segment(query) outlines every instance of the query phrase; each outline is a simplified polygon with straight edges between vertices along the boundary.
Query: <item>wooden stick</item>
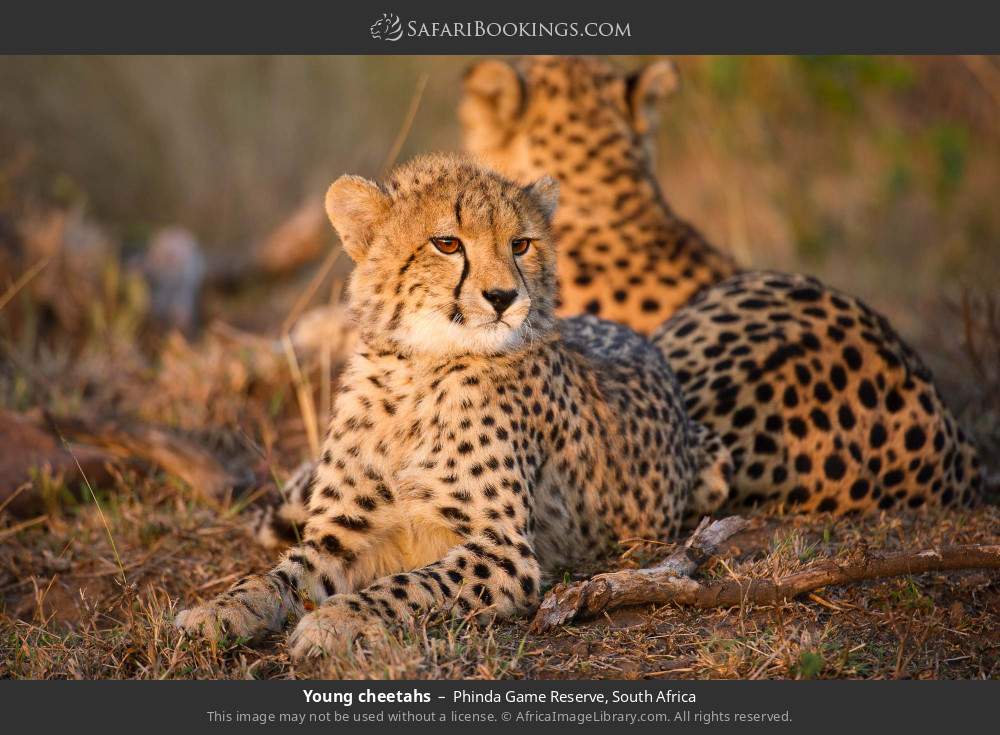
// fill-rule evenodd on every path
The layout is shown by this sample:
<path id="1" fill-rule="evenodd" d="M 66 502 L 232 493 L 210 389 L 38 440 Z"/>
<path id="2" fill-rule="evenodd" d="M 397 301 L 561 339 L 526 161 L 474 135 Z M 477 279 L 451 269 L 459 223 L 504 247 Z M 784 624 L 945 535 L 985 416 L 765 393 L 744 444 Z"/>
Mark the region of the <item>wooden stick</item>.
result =
<path id="1" fill-rule="evenodd" d="M 571 585 L 557 585 L 544 600 L 532 624 L 533 630 L 542 632 L 569 621 L 594 618 L 608 610 L 626 605 L 675 603 L 699 608 L 733 607 L 746 604 L 771 605 L 790 600 L 829 585 L 848 584 L 874 579 L 936 571 L 1000 568 L 1000 545 L 972 545 L 944 547 L 913 552 L 899 552 L 866 558 L 858 562 L 841 564 L 831 560 L 821 561 L 802 571 L 777 579 L 731 580 L 701 583 L 690 577 L 712 553 L 718 544 L 745 526 L 739 525 L 732 532 L 725 528 L 713 531 L 711 527 L 734 520 L 728 518 L 705 527 L 704 520 L 685 546 L 652 568 L 600 574 L 584 582 Z"/>
<path id="2" fill-rule="evenodd" d="M 693 582 L 690 578 L 716 551 L 720 544 L 746 527 L 749 523 L 739 516 L 731 516 L 714 522 L 705 517 L 683 546 L 677 549 L 657 565 L 646 569 L 626 570 L 598 575 L 582 583 L 556 585 L 549 593 L 541 605 L 532 624 L 533 630 L 540 632 L 562 624 L 575 618 L 584 619 L 595 617 L 606 610 L 625 605 L 644 603 L 666 585 L 678 580 Z"/>

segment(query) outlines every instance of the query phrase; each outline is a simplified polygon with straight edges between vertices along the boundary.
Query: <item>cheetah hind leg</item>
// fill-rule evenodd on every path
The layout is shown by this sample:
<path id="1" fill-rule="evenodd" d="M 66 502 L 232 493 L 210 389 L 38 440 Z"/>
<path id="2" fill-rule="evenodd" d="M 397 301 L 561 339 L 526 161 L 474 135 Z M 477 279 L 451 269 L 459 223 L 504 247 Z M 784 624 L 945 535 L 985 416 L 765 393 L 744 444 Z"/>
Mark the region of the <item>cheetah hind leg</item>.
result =
<path id="1" fill-rule="evenodd" d="M 699 521 L 701 517 L 712 514 L 726 503 L 730 495 L 733 464 L 730 452 L 724 445 L 720 436 L 705 426 L 693 421 L 697 481 L 692 490 L 691 501 L 685 517 L 685 523 L 693 525 Z"/>

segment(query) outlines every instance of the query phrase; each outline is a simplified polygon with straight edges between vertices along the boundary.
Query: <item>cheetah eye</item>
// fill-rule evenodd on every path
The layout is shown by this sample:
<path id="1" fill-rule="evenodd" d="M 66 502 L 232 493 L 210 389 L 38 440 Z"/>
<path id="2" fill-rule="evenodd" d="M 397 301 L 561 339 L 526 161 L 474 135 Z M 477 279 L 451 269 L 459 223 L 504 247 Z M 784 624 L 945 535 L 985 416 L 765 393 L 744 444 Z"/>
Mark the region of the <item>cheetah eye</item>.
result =
<path id="1" fill-rule="evenodd" d="M 432 237 L 431 241 L 440 253 L 449 255 L 454 254 L 462 248 L 462 242 L 458 238 L 452 237 Z"/>
<path id="2" fill-rule="evenodd" d="M 520 238 L 512 241 L 511 245 L 513 254 L 516 256 L 522 256 L 527 252 L 532 241 L 530 238 Z"/>

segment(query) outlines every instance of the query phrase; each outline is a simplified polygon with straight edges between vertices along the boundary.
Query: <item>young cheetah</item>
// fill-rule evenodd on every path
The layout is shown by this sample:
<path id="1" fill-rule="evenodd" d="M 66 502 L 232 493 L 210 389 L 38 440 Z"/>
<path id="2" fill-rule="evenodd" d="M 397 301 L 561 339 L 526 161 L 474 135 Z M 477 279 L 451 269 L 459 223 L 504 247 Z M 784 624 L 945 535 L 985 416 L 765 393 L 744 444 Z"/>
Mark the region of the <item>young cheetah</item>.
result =
<path id="1" fill-rule="evenodd" d="M 628 76 L 600 59 L 533 57 L 512 65 L 499 61 L 483 61 L 468 72 L 460 113 L 465 129 L 467 148 L 520 181 L 548 174 L 557 177 L 564 193 L 553 231 L 559 245 L 564 315 L 588 311 L 650 333 L 678 376 L 691 417 L 719 433 L 735 461 L 732 504 L 781 503 L 802 511 L 864 512 L 892 508 L 975 501 L 983 481 L 975 449 L 940 398 L 928 369 L 882 317 L 858 300 L 804 276 L 754 272 L 734 275 L 736 267 L 670 211 L 659 190 L 651 161 L 656 102 L 677 84 L 672 65 L 658 61 Z"/>
<path id="2" fill-rule="evenodd" d="M 326 201 L 328 214 L 356 268 L 348 292 L 361 344 L 347 367 L 322 455 L 302 485 L 307 510 L 301 543 L 287 551 L 273 571 L 243 579 L 214 600 L 180 613 L 175 623 L 184 630 L 250 636 L 277 629 L 303 613 L 302 596 L 319 605 L 299 620 L 290 641 L 294 656 L 337 650 L 386 623 L 427 611 L 488 611 L 504 617 L 529 610 L 537 601 L 541 574 L 597 554 L 621 537 L 665 538 L 677 532 L 685 513 L 712 511 L 726 495 L 729 457 L 718 438 L 688 420 L 667 362 L 647 341 L 626 328 L 590 317 L 559 322 L 554 316 L 556 258 L 548 226 L 556 204 L 557 183 L 547 178 L 523 188 L 461 157 L 423 157 L 399 169 L 382 185 L 345 175 L 331 186 Z"/>

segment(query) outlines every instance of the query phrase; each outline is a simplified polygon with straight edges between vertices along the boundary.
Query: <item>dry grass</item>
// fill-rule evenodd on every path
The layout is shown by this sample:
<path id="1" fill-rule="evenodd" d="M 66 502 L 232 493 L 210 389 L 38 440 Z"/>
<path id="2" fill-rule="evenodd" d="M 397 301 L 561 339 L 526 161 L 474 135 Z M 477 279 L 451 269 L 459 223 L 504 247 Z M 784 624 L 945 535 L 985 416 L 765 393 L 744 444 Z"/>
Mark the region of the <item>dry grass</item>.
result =
<path id="1" fill-rule="evenodd" d="M 38 526 L 15 533 L 0 550 L 0 593 L 5 601 L 0 623 L 0 677 L 29 678 L 428 678 L 856 678 L 994 678 L 1000 675 L 1000 579 L 996 573 L 967 572 L 892 579 L 851 588 L 830 588 L 806 600 L 774 607 L 698 611 L 670 606 L 625 609 L 591 624 L 568 627 L 549 635 L 529 635 L 526 620 L 482 626 L 469 621 L 420 620 L 334 659 L 297 666 L 289 662 L 281 635 L 260 642 L 230 641 L 217 645 L 180 638 L 170 623 L 180 604 L 216 593 L 250 568 L 265 569 L 270 556 L 247 541 L 242 515 L 204 510 L 182 489 L 161 478 L 126 473 L 100 496 L 122 562 L 120 568 L 94 503 L 71 506 Z M 737 537 L 705 574 L 712 576 L 760 577 L 796 571 L 817 558 L 847 556 L 861 547 L 895 549 L 995 540 L 1000 508 L 990 507 L 978 511 L 852 520 L 758 517 L 752 530 Z M 662 546 L 642 544 L 595 568 L 649 563 L 664 551 Z"/>

